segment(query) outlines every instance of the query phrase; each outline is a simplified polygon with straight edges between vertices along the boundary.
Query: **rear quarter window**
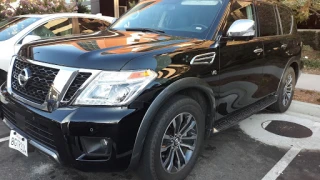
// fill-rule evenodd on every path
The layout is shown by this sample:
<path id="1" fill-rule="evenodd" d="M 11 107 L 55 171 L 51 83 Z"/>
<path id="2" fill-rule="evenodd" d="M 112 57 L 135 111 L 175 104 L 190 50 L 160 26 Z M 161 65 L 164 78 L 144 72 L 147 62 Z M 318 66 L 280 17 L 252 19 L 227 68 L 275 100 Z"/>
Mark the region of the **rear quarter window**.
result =
<path id="1" fill-rule="evenodd" d="M 281 19 L 282 28 L 283 30 L 283 34 L 290 34 L 292 30 L 293 18 L 291 11 L 289 9 L 282 7 L 278 7 L 279 14 Z"/>

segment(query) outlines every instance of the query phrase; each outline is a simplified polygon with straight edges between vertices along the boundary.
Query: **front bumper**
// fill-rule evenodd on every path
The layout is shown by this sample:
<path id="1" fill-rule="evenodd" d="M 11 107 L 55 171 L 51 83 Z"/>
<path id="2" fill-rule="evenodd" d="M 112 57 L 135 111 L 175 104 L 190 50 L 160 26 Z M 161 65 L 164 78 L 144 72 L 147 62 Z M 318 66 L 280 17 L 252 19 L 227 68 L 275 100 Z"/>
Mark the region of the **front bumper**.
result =
<path id="1" fill-rule="evenodd" d="M 31 138 L 26 134 L 15 126 L 7 119 L 3 117 L 3 122 L 7 125 L 10 130 L 14 130 L 24 137 L 28 137 L 28 143 L 42 152 L 47 155 L 54 160 L 59 163 L 60 163 L 60 159 L 58 153 L 55 151 L 36 141 Z"/>
<path id="2" fill-rule="evenodd" d="M 0 105 L 0 112 L 3 113 L 2 117 L 5 124 L 11 129 L 16 131 L 27 138 L 30 144 L 51 157 L 58 162 L 67 165 L 71 165 L 77 168 L 85 170 L 95 170 L 99 169 L 110 170 L 123 170 L 127 168 L 130 163 L 132 152 L 139 127 L 147 108 L 142 103 L 135 108 L 107 107 L 70 107 L 60 108 L 51 113 L 42 111 L 21 103 L 17 101 L 3 91 L 1 91 L 0 96 L 1 100 Z M 90 152 L 84 143 L 90 144 L 95 143 L 97 139 L 107 139 L 108 151 L 105 156 Z M 91 138 L 93 141 L 89 142 Z"/>

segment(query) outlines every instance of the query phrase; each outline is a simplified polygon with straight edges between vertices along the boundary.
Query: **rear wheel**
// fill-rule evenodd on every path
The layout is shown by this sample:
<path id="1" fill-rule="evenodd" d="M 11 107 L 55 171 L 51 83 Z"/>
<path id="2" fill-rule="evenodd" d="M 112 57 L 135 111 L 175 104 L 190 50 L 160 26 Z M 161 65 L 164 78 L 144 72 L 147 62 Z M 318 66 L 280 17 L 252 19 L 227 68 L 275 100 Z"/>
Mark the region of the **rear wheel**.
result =
<path id="1" fill-rule="evenodd" d="M 280 85 L 279 93 L 278 94 L 278 98 L 277 102 L 270 106 L 269 109 L 274 111 L 277 112 L 283 113 L 283 112 L 287 111 L 291 104 L 293 98 L 295 85 L 296 83 L 295 71 L 294 70 L 292 67 L 289 67 L 286 71 L 283 77 L 282 81 Z"/>
<path id="2" fill-rule="evenodd" d="M 176 96 L 164 105 L 162 109 L 158 112 L 146 139 L 141 161 L 139 169 L 138 168 L 139 176 L 143 179 L 158 179 L 162 180 L 171 179 L 169 180 L 185 179 L 194 166 L 198 157 L 204 140 L 205 128 L 205 124 L 203 112 L 199 104 L 194 100 L 185 96 Z"/>

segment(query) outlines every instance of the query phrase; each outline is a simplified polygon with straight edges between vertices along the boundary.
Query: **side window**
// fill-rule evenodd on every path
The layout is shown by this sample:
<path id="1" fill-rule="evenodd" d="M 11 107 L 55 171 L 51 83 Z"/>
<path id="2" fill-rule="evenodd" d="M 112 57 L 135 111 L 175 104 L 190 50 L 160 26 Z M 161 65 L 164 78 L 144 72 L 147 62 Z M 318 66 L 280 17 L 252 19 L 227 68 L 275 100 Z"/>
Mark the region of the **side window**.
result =
<path id="1" fill-rule="evenodd" d="M 266 4 L 262 3 L 260 3 L 257 8 L 258 12 L 258 16 L 260 27 L 260 36 L 270 36 L 279 35 L 279 31 L 276 16 L 275 9 L 273 5 Z"/>
<path id="2" fill-rule="evenodd" d="M 224 33 L 226 34 L 226 33 L 230 27 L 236 20 L 245 19 L 249 19 L 255 21 L 253 8 L 252 3 L 248 2 L 246 2 L 236 1 L 233 5 L 231 11 L 231 12 L 227 20 L 226 28 Z"/>
<path id="3" fill-rule="evenodd" d="M 74 22 L 75 28 L 74 26 L 75 30 L 74 29 L 73 34 L 89 34 L 97 32 L 104 30 L 109 26 L 110 26 L 110 23 L 106 21 L 98 19 L 82 18 L 75 18 L 75 24 Z"/>
<path id="4" fill-rule="evenodd" d="M 283 30 L 283 34 L 290 34 L 291 32 L 291 30 L 293 22 L 292 14 L 291 14 L 290 10 L 287 9 L 283 7 L 278 7 L 279 14 L 281 19 L 282 28 Z"/>
<path id="5" fill-rule="evenodd" d="M 29 35 L 36 35 L 41 37 L 42 38 L 47 38 L 59 36 L 64 36 L 71 35 L 72 33 L 72 19 L 70 18 L 62 18 L 58 19 L 52 20 L 45 24 L 39 27 L 32 31 Z"/>

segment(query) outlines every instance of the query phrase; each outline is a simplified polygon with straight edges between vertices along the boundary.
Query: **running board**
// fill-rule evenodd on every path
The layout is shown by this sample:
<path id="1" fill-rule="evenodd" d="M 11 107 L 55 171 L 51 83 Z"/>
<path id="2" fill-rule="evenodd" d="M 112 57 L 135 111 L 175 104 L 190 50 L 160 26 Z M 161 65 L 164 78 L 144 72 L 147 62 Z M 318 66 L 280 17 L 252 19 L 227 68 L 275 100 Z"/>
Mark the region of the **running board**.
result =
<path id="1" fill-rule="evenodd" d="M 213 130 L 213 134 L 215 134 L 227 129 L 237 124 L 241 121 L 262 110 L 268 107 L 277 101 L 277 96 L 272 95 L 261 100 L 243 109 L 229 115 L 219 120 L 218 122 L 214 123 Z"/>

